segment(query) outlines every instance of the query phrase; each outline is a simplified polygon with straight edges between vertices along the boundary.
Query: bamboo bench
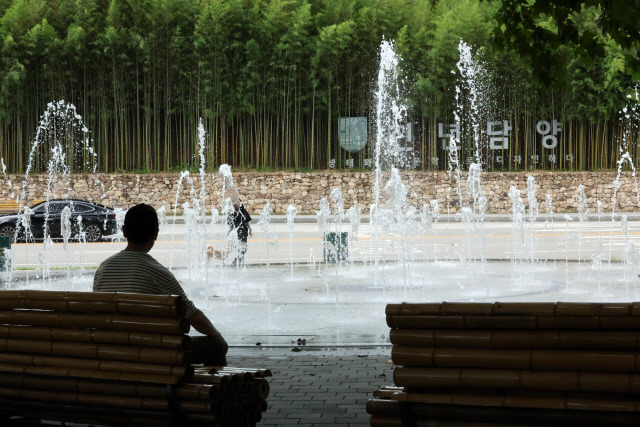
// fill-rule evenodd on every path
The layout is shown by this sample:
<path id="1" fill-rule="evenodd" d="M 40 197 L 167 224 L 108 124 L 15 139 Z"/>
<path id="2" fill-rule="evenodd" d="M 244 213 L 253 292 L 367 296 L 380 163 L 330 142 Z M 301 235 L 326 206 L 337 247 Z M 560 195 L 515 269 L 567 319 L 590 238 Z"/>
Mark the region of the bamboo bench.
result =
<path id="1" fill-rule="evenodd" d="M 272 375 L 268 370 L 224 367 L 194 366 L 190 364 L 190 349 L 189 324 L 184 318 L 185 306 L 181 297 L 117 293 L 26 291 L 0 291 L 0 423 L 28 418 L 121 426 L 142 425 L 154 426 L 209 425 L 252 426 L 259 421 L 265 408 L 270 386 L 264 377 Z"/>
<path id="2" fill-rule="evenodd" d="M 371 426 L 443 425 L 475 422 L 484 425 L 640 425 L 640 303 L 445 303 L 431 304 L 390 304 L 386 306 L 387 324 L 392 328 L 390 334 L 395 385 L 378 389 L 367 403 Z"/>

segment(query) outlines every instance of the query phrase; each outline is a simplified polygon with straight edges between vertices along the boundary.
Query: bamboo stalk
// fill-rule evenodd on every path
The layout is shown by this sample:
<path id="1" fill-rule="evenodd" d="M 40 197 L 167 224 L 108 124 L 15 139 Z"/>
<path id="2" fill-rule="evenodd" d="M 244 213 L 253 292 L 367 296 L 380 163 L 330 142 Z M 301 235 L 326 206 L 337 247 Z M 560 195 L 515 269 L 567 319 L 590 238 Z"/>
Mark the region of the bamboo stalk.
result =
<path id="1" fill-rule="evenodd" d="M 35 356 L 24 354 L 14 354 L 0 353 L 0 364 L 0 370 L 5 370 L 5 364 L 16 365 L 23 367 L 59 367 L 73 369 L 106 371 L 137 374 L 168 376 L 182 376 L 189 375 L 193 372 L 193 368 L 189 366 L 177 366 L 104 360 L 99 360 L 83 358 L 73 358 L 50 356 Z"/>
<path id="2" fill-rule="evenodd" d="M 0 339 L 0 350 L 9 353 L 23 353 L 81 357 L 88 357 L 94 359 L 115 360 L 158 364 L 184 365 L 189 363 L 190 354 L 181 350 L 168 350 L 139 346 L 131 346 L 85 343 L 78 343 L 59 341 L 12 339 L 4 340 Z"/>
<path id="3" fill-rule="evenodd" d="M 402 406 L 400 402 L 387 399 L 369 399 L 366 404 L 366 410 L 368 414 L 374 415 L 397 416 L 402 416 Z"/>
<path id="4" fill-rule="evenodd" d="M 164 385 L 145 382 L 132 382 L 101 380 L 100 381 L 82 378 L 63 377 L 51 375 L 34 375 L 18 373 L 10 373 L 2 372 L 0 376 L 0 383 L 7 387 L 24 389 L 74 392 L 84 394 L 100 394 L 158 399 L 166 399 L 167 391 Z M 173 394 L 178 401 L 187 401 L 218 402 L 222 396 L 230 392 L 225 384 L 205 384 L 181 383 L 176 385 Z M 243 391 L 244 395 L 237 398 L 246 400 L 248 406 L 255 406 L 258 411 L 257 403 L 251 403 L 250 401 L 257 402 L 264 399 L 268 394 L 268 389 L 262 396 L 252 388 Z M 263 379 L 257 382 L 267 382 Z"/>
<path id="5" fill-rule="evenodd" d="M 439 347 L 507 348 L 527 348 L 602 349 L 635 350 L 640 349 L 640 333 L 633 331 L 620 331 L 602 330 L 598 331 L 564 330 L 519 330 L 515 331 L 505 330 L 463 330 L 405 329 L 391 329 L 390 334 L 390 340 L 393 345 L 401 345 Z"/>
<path id="6" fill-rule="evenodd" d="M 399 368 L 394 373 L 394 381 L 402 387 L 419 388 L 486 388 L 551 391 L 620 393 L 632 393 L 636 394 L 640 392 L 640 376 L 636 375 L 595 372 L 573 372 L 567 371 L 553 372 L 522 370 L 496 369 L 476 369 L 464 368 L 460 369 L 444 368 Z"/>
<path id="7" fill-rule="evenodd" d="M 401 427 L 406 426 L 402 417 L 398 417 L 379 415 L 372 415 L 370 419 L 370 427 Z"/>
<path id="8" fill-rule="evenodd" d="M 97 301 L 33 300 L 18 300 L 0 299 L 0 309 L 5 310 L 23 309 L 40 310 L 47 310 L 55 312 L 96 313 L 111 313 L 130 314 L 160 317 L 178 317 L 184 314 L 185 310 L 181 301 L 176 301 L 176 305 L 170 306 L 143 304 L 139 304 Z"/>
<path id="9" fill-rule="evenodd" d="M 203 414 L 189 414 L 188 419 L 192 422 L 197 423 L 201 423 L 207 425 L 215 425 L 218 420 L 215 415 Z"/>
<path id="10" fill-rule="evenodd" d="M 392 359 L 396 365 L 420 367 L 467 368 L 529 369 L 537 370 L 634 373 L 640 369 L 636 364 L 637 353 L 633 352 L 609 351 L 602 350 L 596 351 L 528 349 L 490 349 L 468 348 L 433 348 L 425 347 L 393 346 L 392 351 Z"/>
<path id="11" fill-rule="evenodd" d="M 66 404 L 71 404 L 89 406 L 99 408 L 104 408 L 108 407 L 169 412 L 169 406 L 166 399 L 158 399 L 140 398 L 132 396 L 101 395 L 83 394 L 69 392 L 19 389 L 4 387 L 0 387 L 0 397 L 5 398 L 12 398 L 32 402 L 52 402 Z"/>
<path id="12" fill-rule="evenodd" d="M 270 391 L 270 387 L 269 383 L 265 380 L 258 380 L 256 381 L 255 382 L 256 386 L 256 390 L 258 398 L 264 400 L 269 396 Z"/>
<path id="13" fill-rule="evenodd" d="M 128 396 L 89 394 L 76 393 L 63 391 L 54 391 L 32 390 L 3 387 L 0 387 L 0 398 L 9 399 L 18 399 L 22 401 L 35 402 L 51 402 L 63 404 L 77 405 L 90 407 L 99 410 L 109 408 L 118 408 L 157 412 L 169 412 L 170 408 L 167 399 L 157 399 Z M 199 402 L 184 400 L 178 400 L 176 403 L 179 411 L 186 414 L 211 414 L 213 410 L 211 402 Z"/>
<path id="14" fill-rule="evenodd" d="M 62 341 L 85 342 L 111 344 L 127 344 L 152 347 L 172 349 L 180 349 L 187 350 L 191 348 L 191 338 L 187 335 L 170 335 L 150 333 L 119 331 L 106 331 L 85 329 L 67 328 L 56 328 L 25 326 L 0 325 L 0 338 L 27 339 Z"/>
<path id="15" fill-rule="evenodd" d="M 214 374 L 209 374 L 195 373 L 186 379 L 190 382 L 208 384 L 225 384 L 231 382 L 231 376 L 222 376 Z"/>
<path id="16" fill-rule="evenodd" d="M 149 315 L 174 317 L 183 315 L 186 307 L 183 297 L 174 295 L 139 294 L 112 292 L 85 292 L 55 291 L 24 290 L 20 291 L 0 291 L 0 308 L 4 309 L 11 301 L 15 301 L 19 304 L 27 304 L 16 308 L 29 308 L 28 303 L 37 305 L 39 301 L 43 303 L 64 302 L 76 307 L 76 311 L 80 310 L 83 303 L 96 303 L 86 305 L 101 311 L 117 312 L 129 314 L 138 314 L 146 310 Z M 110 308 L 115 306 L 116 310 Z M 151 314 L 153 312 L 159 314 Z"/>
<path id="17" fill-rule="evenodd" d="M 207 378 L 211 375 L 217 377 L 224 377 L 227 379 L 221 381 L 238 382 L 251 381 L 257 378 L 263 378 L 271 375 L 270 370 L 256 370 L 252 372 L 248 372 L 241 368 L 228 368 L 195 367 L 195 373 L 204 378 Z"/>
<path id="18" fill-rule="evenodd" d="M 450 329 L 465 329 L 464 316 L 441 316 L 413 315 L 387 315 L 386 317 L 387 325 L 391 328 L 431 329 L 445 328 Z"/>
<path id="19" fill-rule="evenodd" d="M 179 410 L 182 412 L 188 413 L 207 414 L 211 414 L 214 410 L 214 405 L 210 402 L 186 401 L 179 400 L 178 403 Z"/>
<path id="20" fill-rule="evenodd" d="M 54 420 L 84 422 L 100 424 L 106 423 L 127 426 L 134 425 L 157 426 L 171 426 L 175 425 L 171 418 L 171 414 L 167 412 L 159 412 L 132 410 L 120 407 L 117 412 L 110 408 L 91 407 L 79 405 L 70 405 L 57 403 L 22 401 L 14 399 L 0 399 L 0 412 L 13 415 L 21 415 L 36 416 L 50 420 Z"/>
<path id="21" fill-rule="evenodd" d="M 0 363 L 0 372 L 22 373 L 26 374 L 39 375 L 64 376 L 105 380 L 114 380 L 155 383 L 164 384 L 175 384 L 179 382 L 183 376 L 181 375 L 171 375 L 145 374 L 121 372 L 104 371 L 87 369 L 82 369 L 62 367 L 55 367 L 27 366 L 7 364 Z"/>
<path id="22" fill-rule="evenodd" d="M 555 316 L 615 316 L 619 317 L 640 316 L 640 303 L 581 303 L 567 302 L 545 303 L 506 303 L 502 302 L 488 303 L 457 303 L 444 302 L 440 303 L 410 303 L 388 304 L 385 309 L 385 314 L 392 316 L 423 316 L 458 316 L 534 316 L 538 317 Z"/>
<path id="23" fill-rule="evenodd" d="M 633 330 L 640 329 L 640 317 L 632 316 L 623 317 L 609 316 L 408 316 L 397 316 L 387 316 L 387 324 L 392 328 L 423 329 L 506 329 L 539 330 L 562 329 L 597 330 Z"/>
<path id="24" fill-rule="evenodd" d="M 558 410 L 551 409 L 492 407 L 414 403 L 406 403 L 404 407 L 405 411 L 402 418 L 409 424 L 417 427 L 428 426 L 457 425 L 472 425 L 476 427 L 503 425 L 545 425 L 593 425 L 624 426 L 637 425 L 640 420 L 640 414 L 633 412 L 620 412 L 562 409 Z M 375 415 L 380 417 L 385 415 Z"/>
<path id="25" fill-rule="evenodd" d="M 418 393 L 408 392 L 394 394 L 393 399 L 402 402 L 429 403 L 453 405 L 512 407 L 550 409 L 563 409 L 623 412 L 640 412 L 640 403 L 632 397 L 624 395 L 610 395 L 582 393 L 537 392 L 529 391 L 525 392 L 510 391 L 478 390 L 473 392 L 457 390 L 451 393 L 435 392 L 422 392 Z"/>
<path id="26" fill-rule="evenodd" d="M 374 397 L 384 398 L 388 398 L 389 397 L 394 393 L 403 391 L 404 389 L 403 387 L 389 386 L 384 386 L 374 391 Z"/>
<path id="27" fill-rule="evenodd" d="M 60 313 L 41 311 L 0 310 L 0 322 L 6 325 L 22 325 L 71 328 L 80 328 L 84 329 L 95 328 L 110 330 L 174 334 L 188 333 L 190 326 L 184 318 L 168 318 L 119 314 L 81 313 Z"/>
<path id="28" fill-rule="evenodd" d="M 269 369 L 251 368 L 246 368 L 228 367 L 229 366 L 216 370 L 220 373 L 234 373 L 241 372 L 247 374 L 247 373 L 254 377 L 262 378 L 263 377 L 271 377 L 272 373 Z"/>

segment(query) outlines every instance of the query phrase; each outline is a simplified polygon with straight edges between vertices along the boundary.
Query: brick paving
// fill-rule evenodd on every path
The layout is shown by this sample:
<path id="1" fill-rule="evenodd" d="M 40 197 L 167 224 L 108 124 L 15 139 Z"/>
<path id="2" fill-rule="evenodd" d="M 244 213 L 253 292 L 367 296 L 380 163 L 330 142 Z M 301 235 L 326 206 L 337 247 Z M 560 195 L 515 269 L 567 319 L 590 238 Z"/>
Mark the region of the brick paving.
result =
<path id="1" fill-rule="evenodd" d="M 259 367 L 271 369 L 273 376 L 268 378 L 270 385 L 270 393 L 267 401 L 269 405 L 259 426 L 284 426 L 288 425 L 307 426 L 369 426 L 369 417 L 366 412 L 366 402 L 378 387 L 393 384 L 393 365 L 388 363 L 391 353 L 391 347 L 354 348 L 345 347 L 319 348 L 300 346 L 301 352 L 291 351 L 296 347 L 258 348 L 250 348 L 244 347 L 230 348 L 228 356 L 228 365 L 240 367 Z"/>

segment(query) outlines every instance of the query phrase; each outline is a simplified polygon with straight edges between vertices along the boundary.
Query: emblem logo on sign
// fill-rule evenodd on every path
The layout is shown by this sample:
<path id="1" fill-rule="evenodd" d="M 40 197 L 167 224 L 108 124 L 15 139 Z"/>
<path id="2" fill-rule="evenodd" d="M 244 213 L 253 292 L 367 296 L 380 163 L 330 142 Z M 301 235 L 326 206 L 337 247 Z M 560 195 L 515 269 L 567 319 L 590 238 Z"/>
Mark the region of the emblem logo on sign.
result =
<path id="1" fill-rule="evenodd" d="M 342 148 L 353 153 L 358 152 L 367 145 L 367 117 L 341 117 L 338 122 L 339 132 L 339 141 Z"/>

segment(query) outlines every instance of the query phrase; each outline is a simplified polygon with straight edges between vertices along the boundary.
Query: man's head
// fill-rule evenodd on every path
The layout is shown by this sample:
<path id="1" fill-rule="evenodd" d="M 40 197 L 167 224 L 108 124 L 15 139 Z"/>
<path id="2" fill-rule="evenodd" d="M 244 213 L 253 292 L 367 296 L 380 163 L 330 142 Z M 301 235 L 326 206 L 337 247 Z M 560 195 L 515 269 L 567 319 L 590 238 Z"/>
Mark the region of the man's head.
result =
<path id="1" fill-rule="evenodd" d="M 123 228 L 123 233 L 129 242 L 140 243 L 145 243 L 156 240 L 159 229 L 159 223 L 157 214 L 155 210 L 152 206 L 145 204 L 138 204 L 128 210 L 125 216 Z"/>

